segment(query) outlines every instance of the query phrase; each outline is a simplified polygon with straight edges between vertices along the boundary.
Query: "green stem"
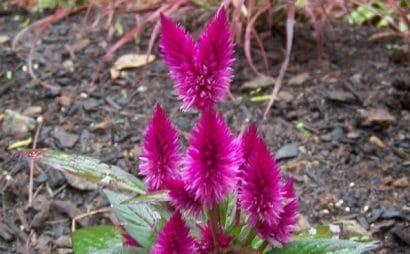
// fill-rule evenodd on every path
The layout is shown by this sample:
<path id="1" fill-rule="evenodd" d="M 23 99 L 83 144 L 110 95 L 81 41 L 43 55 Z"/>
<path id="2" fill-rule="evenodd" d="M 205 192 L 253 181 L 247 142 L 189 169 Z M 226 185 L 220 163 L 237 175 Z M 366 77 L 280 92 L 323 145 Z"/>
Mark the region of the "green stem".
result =
<path id="1" fill-rule="evenodd" d="M 209 219 L 211 224 L 211 228 L 213 239 L 214 246 L 215 248 L 216 254 L 221 254 L 221 252 L 219 248 L 218 237 L 218 233 L 219 215 L 219 205 L 214 205 L 212 209 L 209 210 Z"/>
<path id="2" fill-rule="evenodd" d="M 258 249 L 258 253 L 263 253 L 264 249 L 269 245 L 269 243 L 266 239 Z"/>
<path id="3" fill-rule="evenodd" d="M 249 246 L 251 245 L 252 241 L 255 237 L 257 234 L 255 230 L 253 229 L 251 229 L 251 230 L 248 234 L 243 244 L 243 246 Z"/>

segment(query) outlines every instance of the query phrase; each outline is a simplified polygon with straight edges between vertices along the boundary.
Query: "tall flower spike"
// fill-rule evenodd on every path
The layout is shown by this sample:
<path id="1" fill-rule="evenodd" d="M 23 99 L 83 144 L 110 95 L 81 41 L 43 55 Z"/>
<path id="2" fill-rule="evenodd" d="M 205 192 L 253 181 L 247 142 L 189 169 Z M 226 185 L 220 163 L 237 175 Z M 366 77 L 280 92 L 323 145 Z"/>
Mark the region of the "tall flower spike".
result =
<path id="1" fill-rule="evenodd" d="M 186 189 L 186 184 L 182 180 L 178 179 L 165 179 L 165 185 L 169 192 L 169 196 L 171 204 L 177 209 L 180 210 L 182 209 L 195 216 L 197 216 L 201 213 L 202 209 L 202 205 L 200 201 L 196 198 L 193 192 Z"/>
<path id="2" fill-rule="evenodd" d="M 179 151 L 178 136 L 177 132 L 161 107 L 157 104 L 154 111 L 153 117 L 147 127 L 144 138 L 143 149 L 143 153 L 140 157 L 142 161 L 140 165 L 140 174 L 145 176 L 145 180 L 148 186 L 148 191 L 154 191 L 163 188 L 163 183 L 165 179 L 175 177 L 178 173 L 178 168 L 181 157 Z"/>
<path id="3" fill-rule="evenodd" d="M 200 233 L 200 238 L 196 243 L 197 248 L 197 252 L 200 254 L 207 254 L 211 253 L 215 249 L 212 232 L 210 223 L 209 223 L 203 228 L 199 227 Z M 222 227 L 219 224 L 218 226 L 217 241 L 219 249 L 223 249 L 227 247 L 230 243 L 232 239 L 233 238 L 228 235 L 226 235 L 223 231 Z"/>
<path id="4" fill-rule="evenodd" d="M 231 66 L 234 60 L 233 55 L 233 46 L 225 9 L 221 7 L 211 22 L 209 23 L 200 37 L 198 43 L 194 42 L 191 36 L 187 33 L 185 29 L 174 23 L 162 14 L 161 19 L 162 26 L 160 46 L 164 59 L 170 70 L 171 78 L 174 80 L 176 89 L 183 103 L 182 108 L 186 110 L 194 106 L 200 109 L 203 109 L 217 102 L 223 101 L 229 88 L 229 84 L 232 78 L 232 73 Z"/>
<path id="5" fill-rule="evenodd" d="M 273 239 L 277 242 L 283 244 L 281 245 L 288 243 L 291 239 L 291 234 L 295 231 L 296 227 L 298 211 L 298 203 L 295 192 L 293 186 L 293 181 L 291 178 L 283 187 L 282 191 L 287 203 L 283 208 L 280 218 L 277 224 L 273 225 L 266 222 L 259 224 L 257 227 L 259 234 L 263 238 L 269 238 Z"/>
<path id="6" fill-rule="evenodd" d="M 269 151 L 264 142 L 260 140 L 255 147 L 255 151 L 251 157 L 243 179 L 242 190 L 239 195 L 240 204 L 243 210 L 249 215 L 248 222 L 251 226 L 258 228 L 260 224 L 275 225 L 279 222 L 281 214 L 283 210 L 283 198 L 282 187 L 280 181 L 280 172 L 273 157 L 271 156 Z"/>
<path id="7" fill-rule="evenodd" d="M 251 156 L 254 152 L 258 142 L 260 138 L 258 137 L 257 132 L 256 126 L 255 124 L 251 124 L 248 129 L 248 130 L 241 139 L 241 145 L 243 152 L 243 162 L 241 166 L 240 165 L 239 176 L 239 180 L 238 184 L 239 186 L 239 190 L 240 192 L 242 182 L 248 162 Z"/>
<path id="8" fill-rule="evenodd" d="M 195 253 L 195 244 L 194 240 L 190 235 L 190 230 L 182 219 L 179 210 L 172 215 L 172 216 L 165 225 L 161 233 L 159 233 L 156 244 L 154 246 L 151 252 L 153 254 L 176 254 L 174 253 L 183 254 L 190 254 Z"/>
<path id="9" fill-rule="evenodd" d="M 199 121 L 193 130 L 189 143 L 190 146 L 187 152 L 186 167 L 183 173 L 183 178 L 189 190 L 194 192 L 196 196 L 206 208 L 211 208 L 217 203 L 226 197 L 228 193 L 233 191 L 237 182 L 237 175 L 238 169 L 242 161 L 242 154 L 239 143 L 235 141 L 230 132 L 229 127 L 225 124 L 223 120 L 211 107 L 202 112 L 201 117 Z"/>
<path id="10" fill-rule="evenodd" d="M 296 198 L 292 199 L 289 203 L 284 206 L 282 214 L 281 213 L 281 218 L 278 224 L 274 229 L 275 229 L 271 237 L 277 241 L 283 244 L 284 244 L 288 243 L 291 239 L 291 233 L 295 232 L 297 220 L 298 211 L 297 213 L 298 207 L 298 203 Z"/>

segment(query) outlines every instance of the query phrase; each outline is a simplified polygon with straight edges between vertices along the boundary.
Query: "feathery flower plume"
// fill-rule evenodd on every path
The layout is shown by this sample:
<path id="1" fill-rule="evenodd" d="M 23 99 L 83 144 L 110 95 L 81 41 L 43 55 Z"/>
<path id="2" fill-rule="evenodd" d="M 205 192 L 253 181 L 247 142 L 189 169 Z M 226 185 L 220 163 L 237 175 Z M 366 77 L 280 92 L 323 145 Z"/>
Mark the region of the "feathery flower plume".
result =
<path id="1" fill-rule="evenodd" d="M 269 226 L 273 226 L 279 223 L 283 209 L 283 198 L 282 187 L 280 181 L 280 171 L 264 142 L 261 139 L 256 145 L 254 152 L 249 160 L 249 163 L 246 169 L 242 184 L 242 190 L 239 194 L 240 205 L 245 212 L 249 215 L 248 219 L 248 223 L 257 229 L 261 225 L 265 224 Z M 263 236 L 261 232 L 257 232 Z"/>
<path id="2" fill-rule="evenodd" d="M 157 104 L 152 118 L 146 129 L 143 144 L 143 153 L 140 157 L 142 161 L 140 165 L 140 174 L 145 176 L 145 180 L 148 186 L 148 191 L 154 191 L 163 188 L 163 183 L 165 179 L 175 177 L 178 173 L 178 168 L 181 157 L 179 152 L 178 133 L 159 104 Z"/>
<path id="3" fill-rule="evenodd" d="M 151 252 L 153 254 L 176 254 L 174 253 L 183 254 L 190 254 L 195 253 L 195 244 L 194 240 L 190 235 L 190 230 L 182 219 L 179 210 L 172 215 L 172 216 L 167 222 L 164 227 L 161 233 L 159 233 L 156 244 L 154 246 Z"/>
<path id="4" fill-rule="evenodd" d="M 204 228 L 200 227 L 199 226 L 200 234 L 200 238 L 196 243 L 196 248 L 198 253 L 201 254 L 207 254 L 211 253 L 215 249 L 212 232 L 210 223 L 208 223 Z M 219 249 L 223 249 L 227 247 L 230 243 L 232 239 L 233 238 L 228 235 L 226 235 L 223 231 L 222 227 L 219 224 L 218 226 L 217 241 Z"/>
<path id="5" fill-rule="evenodd" d="M 287 204 L 283 206 L 283 210 L 280 215 L 280 218 L 277 224 L 273 225 L 269 223 L 265 222 L 261 223 L 257 225 L 257 229 L 259 234 L 262 238 L 270 238 L 283 245 L 291 241 L 291 234 L 295 231 L 296 227 L 298 211 L 298 203 L 294 189 L 293 184 L 293 179 L 289 179 L 287 182 L 282 188 L 283 197 L 286 199 Z"/>
<path id="6" fill-rule="evenodd" d="M 194 192 L 197 199 L 207 208 L 211 208 L 227 196 L 227 194 L 233 191 L 237 182 L 237 173 L 242 161 L 242 153 L 239 143 L 235 141 L 228 127 L 220 116 L 211 108 L 208 108 L 202 112 L 200 120 L 194 128 L 189 143 L 190 147 L 188 148 L 186 162 L 186 167 L 183 173 L 183 179 L 187 186 L 187 189 Z"/>
<path id="7" fill-rule="evenodd" d="M 246 168 L 248 164 L 249 159 L 254 152 L 255 150 L 256 145 L 260 140 L 257 133 L 256 125 L 252 123 L 249 127 L 247 132 L 245 133 L 241 139 L 241 145 L 243 153 L 243 162 L 239 169 L 240 169 L 239 172 L 238 177 L 239 175 L 238 189 L 240 192 L 241 188 L 242 180 L 244 176 Z"/>
<path id="8" fill-rule="evenodd" d="M 197 216 L 201 213 L 202 209 L 202 205 L 200 201 L 196 198 L 193 192 L 186 189 L 186 185 L 182 180 L 178 179 L 165 179 L 165 185 L 169 192 L 168 194 L 170 199 L 171 204 L 178 210 L 184 210 L 193 215 Z"/>
<path id="9" fill-rule="evenodd" d="M 169 68 L 171 77 L 174 80 L 176 89 L 183 103 L 182 108 L 186 111 L 194 106 L 200 109 L 203 109 L 217 102 L 224 101 L 232 76 L 232 71 L 231 66 L 234 60 L 233 55 L 233 45 L 232 41 L 225 9 L 222 6 L 200 36 L 198 42 L 194 42 L 191 36 L 186 30 L 163 15 L 161 17 L 161 37 L 160 46 L 165 62 Z"/>

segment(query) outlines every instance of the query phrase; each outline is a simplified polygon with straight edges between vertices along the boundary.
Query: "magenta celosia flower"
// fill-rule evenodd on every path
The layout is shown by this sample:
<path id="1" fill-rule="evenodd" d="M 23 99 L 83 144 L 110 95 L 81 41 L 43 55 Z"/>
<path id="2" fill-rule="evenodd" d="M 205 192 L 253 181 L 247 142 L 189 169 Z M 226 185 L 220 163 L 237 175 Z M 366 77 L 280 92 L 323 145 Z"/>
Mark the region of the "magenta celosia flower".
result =
<path id="1" fill-rule="evenodd" d="M 162 15 L 161 20 L 162 25 L 160 46 L 164 59 L 170 70 L 171 77 L 174 81 L 179 97 L 183 102 L 182 108 L 185 110 L 193 106 L 202 109 L 217 102 L 223 101 L 229 88 L 229 84 L 232 78 L 232 73 L 231 66 L 233 62 L 233 45 L 225 10 L 222 6 L 213 19 L 206 27 L 204 31 L 200 36 L 198 42 L 194 42 L 190 34 L 183 28 Z"/>
<path id="2" fill-rule="evenodd" d="M 291 240 L 291 234 L 296 230 L 298 204 L 295 192 L 293 186 L 293 179 L 290 179 L 282 188 L 282 192 L 286 202 L 280 215 L 280 218 L 277 224 L 273 225 L 267 222 L 260 223 L 256 228 L 257 228 L 259 235 L 263 238 L 270 238 L 283 245 L 287 243 Z"/>
<path id="3" fill-rule="evenodd" d="M 201 213 L 202 209 L 202 205 L 200 201 L 195 197 L 195 193 L 189 190 L 187 190 L 186 185 L 182 180 L 178 179 L 168 179 L 165 181 L 165 185 L 169 192 L 168 194 L 170 199 L 171 204 L 177 209 L 185 210 L 192 215 L 197 216 Z"/>
<path id="4" fill-rule="evenodd" d="M 143 153 L 140 157 L 142 161 L 140 165 L 140 174 L 145 176 L 145 180 L 148 186 L 148 191 L 154 191 L 163 188 L 163 182 L 165 179 L 175 177 L 178 173 L 178 168 L 181 157 L 179 152 L 178 133 L 158 103 L 155 108 L 152 119 L 146 128 L 143 145 Z"/>
<path id="5" fill-rule="evenodd" d="M 204 228 L 200 227 L 199 226 L 200 234 L 200 238 L 196 243 L 196 248 L 198 253 L 203 254 L 207 254 L 211 253 L 215 249 L 212 232 L 210 223 L 208 223 Z M 219 249 L 222 250 L 228 246 L 229 246 L 230 242 L 231 242 L 232 238 L 231 236 L 225 234 L 221 226 L 219 224 L 218 227 L 217 241 Z"/>
<path id="6" fill-rule="evenodd" d="M 243 153 L 243 162 L 241 166 L 240 165 L 239 175 L 239 179 L 238 186 L 240 192 L 241 187 L 242 179 L 244 176 L 245 171 L 248 164 L 249 159 L 253 153 L 254 153 L 257 142 L 259 142 L 260 138 L 258 136 L 256 126 L 255 124 L 251 124 L 246 133 L 245 133 L 241 139 L 241 145 Z"/>
<path id="7" fill-rule="evenodd" d="M 279 222 L 272 232 L 271 237 L 282 244 L 288 243 L 291 239 L 291 234 L 295 231 L 296 227 L 298 211 L 298 203 L 294 187 L 294 181 L 290 177 L 283 187 L 283 195 L 287 200 L 288 203 L 284 206 L 280 221 Z"/>
<path id="8" fill-rule="evenodd" d="M 264 142 L 261 140 L 255 145 L 255 152 L 253 153 L 245 170 L 245 175 L 242 182 L 242 189 L 239 195 L 240 204 L 242 208 L 248 215 L 248 223 L 257 229 L 261 224 L 275 225 L 279 222 L 281 214 L 283 211 L 283 199 L 282 187 L 280 181 L 280 172 L 275 160 L 270 153 Z"/>
<path id="9" fill-rule="evenodd" d="M 179 210 L 172 215 L 172 216 L 166 223 L 161 233 L 158 235 L 156 244 L 154 246 L 151 252 L 153 254 L 176 254 L 174 253 L 183 254 L 190 254 L 195 253 L 195 243 L 194 239 L 190 235 L 190 230 L 182 219 Z"/>
<path id="10" fill-rule="evenodd" d="M 239 143 L 235 141 L 228 127 L 223 120 L 211 107 L 202 112 L 201 117 L 199 121 L 193 130 L 189 143 L 185 165 L 185 171 L 183 171 L 183 179 L 187 186 L 188 190 L 193 191 L 197 197 L 206 208 L 211 208 L 213 205 L 218 203 L 234 190 L 237 180 L 237 173 L 242 161 L 242 152 Z"/>

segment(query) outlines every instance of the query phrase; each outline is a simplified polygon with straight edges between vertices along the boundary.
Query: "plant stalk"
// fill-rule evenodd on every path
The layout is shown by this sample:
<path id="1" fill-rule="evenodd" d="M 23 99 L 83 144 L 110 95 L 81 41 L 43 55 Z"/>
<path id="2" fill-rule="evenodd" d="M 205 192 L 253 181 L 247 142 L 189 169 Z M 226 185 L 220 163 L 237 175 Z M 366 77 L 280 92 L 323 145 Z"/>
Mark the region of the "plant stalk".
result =
<path id="1" fill-rule="evenodd" d="M 213 242 L 215 249 L 215 253 L 217 254 L 221 254 L 221 251 L 219 247 L 218 237 L 218 233 L 219 215 L 219 205 L 214 205 L 209 211 L 209 218 L 211 225 L 211 230 L 213 238 Z"/>
<path id="2" fill-rule="evenodd" d="M 251 229 L 251 230 L 248 234 L 243 244 L 243 246 L 250 246 L 250 245 L 257 234 L 255 230 L 253 229 Z"/>
<path id="3" fill-rule="evenodd" d="M 270 243 L 266 240 L 265 240 L 258 249 L 258 253 L 261 253 L 262 254 L 264 250 L 269 244 Z"/>

